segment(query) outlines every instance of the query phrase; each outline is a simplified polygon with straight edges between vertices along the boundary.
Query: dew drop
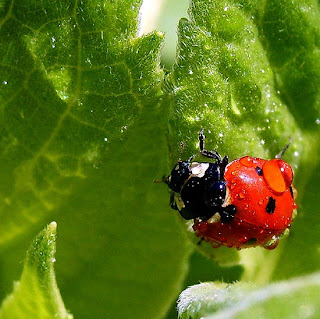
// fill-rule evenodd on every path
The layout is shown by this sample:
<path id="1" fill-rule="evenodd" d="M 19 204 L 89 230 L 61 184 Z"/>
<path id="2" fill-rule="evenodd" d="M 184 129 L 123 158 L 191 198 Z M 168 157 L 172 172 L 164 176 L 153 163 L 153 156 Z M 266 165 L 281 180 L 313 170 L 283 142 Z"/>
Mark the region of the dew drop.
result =
<path id="1" fill-rule="evenodd" d="M 243 200 L 245 198 L 246 194 L 244 191 L 240 193 L 239 192 L 238 196 L 240 200 Z"/>
<path id="2" fill-rule="evenodd" d="M 126 125 L 122 127 L 120 131 L 121 131 L 122 134 L 126 129 L 127 131 L 127 126 Z"/>
<path id="3" fill-rule="evenodd" d="M 222 243 L 227 241 L 227 238 L 222 236 L 222 237 L 219 238 L 219 239 Z"/>
<path id="4" fill-rule="evenodd" d="M 268 250 L 272 250 L 276 248 L 278 246 L 279 242 L 279 236 L 273 236 L 271 240 L 263 247 Z"/>
<path id="5" fill-rule="evenodd" d="M 245 236 L 245 237 L 240 238 L 238 241 L 240 244 L 246 244 L 248 241 L 248 237 Z"/>
<path id="6" fill-rule="evenodd" d="M 214 241 L 210 242 L 210 243 L 213 248 L 217 248 L 221 247 L 221 243 L 215 242 Z"/>
<path id="7" fill-rule="evenodd" d="M 246 167 L 252 167 L 254 165 L 252 161 L 252 157 L 248 156 L 241 158 L 240 161 L 241 164 Z"/>

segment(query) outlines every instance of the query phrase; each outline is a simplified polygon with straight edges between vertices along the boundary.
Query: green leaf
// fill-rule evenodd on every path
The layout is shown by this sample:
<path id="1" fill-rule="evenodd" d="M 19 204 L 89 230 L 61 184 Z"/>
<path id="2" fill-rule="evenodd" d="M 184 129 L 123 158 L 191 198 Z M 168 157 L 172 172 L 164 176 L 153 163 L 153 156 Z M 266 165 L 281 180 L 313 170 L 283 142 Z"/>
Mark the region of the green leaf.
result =
<path id="1" fill-rule="evenodd" d="M 154 184 L 153 180 L 161 177 L 167 170 L 168 155 L 166 138 L 167 102 L 160 91 L 163 73 L 159 66 L 159 52 L 164 36 L 158 32 L 137 38 L 137 21 L 141 0 L 104 1 L 100 0 L 62 1 L 6 0 L 0 12 L 0 197 L 0 210 L 1 296 L 7 295 L 20 271 L 20 264 L 27 242 L 38 227 L 50 219 L 59 222 L 61 247 L 57 255 L 59 262 L 56 269 L 60 289 L 66 303 L 76 317 L 87 318 L 145 317 L 156 318 L 163 316 L 179 291 L 186 269 L 190 248 L 176 222 L 176 216 L 170 211 L 167 192 L 164 186 Z"/>
<path id="2" fill-rule="evenodd" d="M 21 263 L 27 244 L 38 227 L 53 219 L 59 223 L 61 248 L 58 252 L 57 276 L 64 300 L 76 317 L 87 318 L 162 318 L 177 294 L 186 275 L 191 248 L 176 221 L 176 214 L 168 206 L 168 195 L 164 185 L 156 185 L 151 182 L 169 172 L 167 144 L 169 140 L 172 165 L 179 156 L 181 139 L 186 143 L 184 157 L 197 153 L 197 132 L 204 127 L 207 137 L 206 146 L 234 158 L 247 154 L 273 158 L 292 137 L 293 143 L 284 158 L 294 166 L 296 173 L 295 185 L 299 194 L 299 215 L 292 228 L 292 235 L 273 252 L 249 249 L 237 256 L 245 266 L 244 278 L 262 282 L 320 269 L 317 238 L 319 221 L 317 197 L 319 164 L 318 132 L 319 106 L 319 13 L 317 2 L 300 0 L 279 2 L 253 1 L 194 1 L 191 6 L 191 18 L 180 22 L 180 42 L 177 62 L 165 85 L 169 92 L 169 98 L 161 91 L 164 75 L 159 66 L 159 53 L 163 37 L 158 31 L 142 37 L 137 37 L 137 18 L 141 0 L 104 1 L 100 0 L 68 1 L 5 0 L 0 2 L 0 251 L 0 295 L 5 296 L 11 291 L 12 283 L 21 273 Z M 229 262 L 225 255 L 220 255 L 223 262 Z M 171 126 L 166 136 L 168 120 Z M 234 275 L 224 279 L 234 281 Z"/>
<path id="3" fill-rule="evenodd" d="M 190 287 L 180 295 L 178 306 L 179 317 L 182 319 L 187 318 L 201 318 L 205 319 L 232 318 L 249 318 L 253 317 L 274 318 L 295 318 L 308 317 L 317 318 L 320 314 L 319 300 L 320 294 L 320 272 L 314 274 L 264 286 L 256 286 L 253 284 L 239 282 L 231 285 L 220 283 L 204 283 Z"/>
<path id="4" fill-rule="evenodd" d="M 259 35 L 259 31 L 252 17 L 248 15 L 240 5 L 232 1 L 222 3 L 214 1 L 208 1 L 194 0 L 191 5 L 190 20 L 182 19 L 179 28 L 179 54 L 177 63 L 172 75 L 173 115 L 171 122 L 172 132 L 171 136 L 175 144 L 183 138 L 188 151 L 196 152 L 197 132 L 203 127 L 207 136 L 207 148 L 217 149 L 222 153 L 228 153 L 231 158 L 253 153 L 258 156 L 271 157 L 279 152 L 291 137 L 293 141 L 288 157 L 292 164 L 300 163 L 300 157 L 296 158 L 291 154 L 302 151 L 302 146 L 300 140 L 303 136 L 287 106 L 283 103 L 281 95 L 276 86 L 273 70 Z"/>
<path id="5" fill-rule="evenodd" d="M 257 15 L 257 26 L 261 35 L 263 44 L 266 49 L 270 63 L 275 73 L 275 80 L 282 93 L 282 97 L 288 107 L 294 116 L 297 124 L 305 130 L 314 131 L 317 124 L 316 119 L 319 118 L 320 103 L 319 88 L 320 81 L 319 62 L 320 54 L 319 50 L 320 38 L 319 2 L 312 0 L 294 1 L 286 0 L 280 2 L 273 0 L 265 2 L 262 6 L 251 0 L 251 5 L 257 7 L 251 11 Z M 276 21 L 276 28 L 273 22 Z"/>
<path id="6" fill-rule="evenodd" d="M 0 319 L 8 318 L 12 319 L 25 318 L 42 319 L 51 318 L 72 319 L 73 317 L 65 308 L 57 285 L 54 270 L 56 242 L 56 230 L 57 224 L 52 221 L 44 230 L 39 233 L 33 241 L 28 251 L 20 281 L 15 283 L 13 293 L 5 299 L 0 310 Z"/>
<path id="7" fill-rule="evenodd" d="M 167 87 L 171 95 L 170 141 L 172 152 L 172 164 L 178 159 L 180 150 L 179 143 L 184 140 L 185 145 L 183 159 L 198 153 L 198 132 L 203 128 L 206 135 L 206 148 L 218 150 L 222 155 L 229 155 L 230 160 L 246 155 L 268 158 L 273 158 L 292 138 L 292 143 L 283 158 L 292 165 L 296 173 L 295 186 L 298 190 L 299 216 L 293 223 L 292 236 L 282 241 L 279 248 L 271 252 L 259 249 L 248 249 L 240 252 L 241 263 L 245 268 L 243 279 L 259 282 L 266 282 L 273 277 L 288 277 L 293 273 L 298 274 L 304 271 L 311 272 L 319 269 L 318 243 L 314 240 L 320 228 L 311 226 L 319 224 L 318 206 L 312 193 L 320 191 L 319 184 L 308 180 L 319 168 L 319 150 L 317 141 L 320 136 L 319 127 L 320 66 L 318 57 L 320 38 L 320 15 L 316 1 L 306 1 L 265 2 L 257 1 L 229 1 L 225 2 L 193 0 L 189 11 L 190 19 L 181 19 L 179 27 L 179 51 L 176 65 L 168 78 Z M 218 249 L 209 254 L 218 261 L 228 258 L 223 250 Z M 297 257 L 302 250 L 309 252 L 307 271 L 302 259 Z M 281 267 L 282 256 L 286 256 L 285 270 Z M 232 262 L 238 259 L 234 256 Z"/>

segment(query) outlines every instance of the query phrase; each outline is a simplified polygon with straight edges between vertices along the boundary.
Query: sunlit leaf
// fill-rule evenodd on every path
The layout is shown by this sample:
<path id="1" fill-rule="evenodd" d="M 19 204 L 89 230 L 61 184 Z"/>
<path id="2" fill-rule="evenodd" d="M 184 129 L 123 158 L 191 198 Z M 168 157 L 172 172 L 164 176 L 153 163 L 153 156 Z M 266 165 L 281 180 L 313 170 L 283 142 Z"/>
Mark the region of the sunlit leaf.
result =
<path id="1" fill-rule="evenodd" d="M 22 275 L 20 281 L 15 283 L 13 292 L 5 299 L 0 309 L 0 318 L 3 319 L 29 319 L 49 319 L 53 318 L 64 319 L 72 319 L 73 317 L 65 308 L 58 289 L 55 277 L 54 269 L 56 242 L 56 223 L 52 221 L 43 231 L 39 233 L 33 241 L 27 253 Z"/>

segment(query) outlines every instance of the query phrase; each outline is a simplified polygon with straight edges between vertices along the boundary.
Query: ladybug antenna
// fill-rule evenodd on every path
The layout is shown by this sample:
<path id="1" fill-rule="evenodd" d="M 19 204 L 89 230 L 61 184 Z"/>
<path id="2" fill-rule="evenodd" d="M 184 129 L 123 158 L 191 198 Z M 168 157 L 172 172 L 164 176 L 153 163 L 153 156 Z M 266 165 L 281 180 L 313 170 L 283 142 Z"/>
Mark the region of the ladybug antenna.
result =
<path id="1" fill-rule="evenodd" d="M 166 176 L 164 175 L 161 180 L 153 180 L 154 183 L 164 183 L 168 185 L 169 184 L 169 180 L 170 176 Z M 180 155 L 178 161 L 179 162 L 183 161 L 181 159 L 184 149 L 184 145 L 185 145 L 183 141 L 181 141 L 180 144 Z M 193 156 L 189 158 L 188 161 L 189 163 L 192 160 Z"/>
<path id="2" fill-rule="evenodd" d="M 161 180 L 153 180 L 153 183 L 163 183 L 168 184 L 169 183 L 168 176 L 163 176 Z"/>
<path id="3" fill-rule="evenodd" d="M 292 143 L 292 139 L 290 137 L 289 141 L 290 142 L 286 144 L 279 154 L 276 155 L 275 158 L 281 159 L 282 157 L 285 153 L 291 144 Z"/>
<path id="4" fill-rule="evenodd" d="M 184 151 L 184 147 L 185 145 L 183 141 L 181 141 L 180 144 L 180 153 L 179 160 L 180 162 Z"/>

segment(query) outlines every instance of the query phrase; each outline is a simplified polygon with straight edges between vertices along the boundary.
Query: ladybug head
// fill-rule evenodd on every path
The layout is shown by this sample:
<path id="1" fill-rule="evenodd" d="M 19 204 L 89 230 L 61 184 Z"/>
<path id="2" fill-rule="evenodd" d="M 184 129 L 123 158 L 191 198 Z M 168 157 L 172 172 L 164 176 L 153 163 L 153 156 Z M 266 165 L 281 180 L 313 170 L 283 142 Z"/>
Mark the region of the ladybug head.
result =
<path id="1" fill-rule="evenodd" d="M 179 193 L 181 191 L 182 187 L 191 174 L 190 163 L 186 161 L 179 161 L 174 167 L 168 177 L 164 178 L 164 181 L 172 191 Z"/>

